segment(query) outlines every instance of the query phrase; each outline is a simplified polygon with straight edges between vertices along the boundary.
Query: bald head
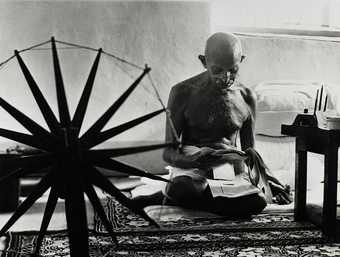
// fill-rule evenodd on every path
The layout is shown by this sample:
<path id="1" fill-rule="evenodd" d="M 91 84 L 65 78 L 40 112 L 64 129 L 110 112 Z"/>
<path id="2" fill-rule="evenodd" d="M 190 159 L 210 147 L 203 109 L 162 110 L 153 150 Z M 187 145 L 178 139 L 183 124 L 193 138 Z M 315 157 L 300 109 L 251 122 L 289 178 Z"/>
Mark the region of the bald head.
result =
<path id="1" fill-rule="evenodd" d="M 212 62 L 232 66 L 232 65 L 241 61 L 242 53 L 242 49 L 240 39 L 234 35 L 230 33 L 223 33 L 219 32 L 221 33 L 216 33 L 209 37 L 206 43 L 205 52 L 206 62 Z"/>
<path id="2" fill-rule="evenodd" d="M 236 78 L 239 69 L 239 65 L 242 61 L 243 57 L 242 53 L 241 40 L 234 35 L 230 33 L 216 33 L 209 37 L 206 43 L 205 52 L 205 56 L 201 55 L 200 54 L 199 58 L 204 66 L 207 70 L 212 82 L 216 85 L 221 88 L 226 89 L 232 86 Z"/>

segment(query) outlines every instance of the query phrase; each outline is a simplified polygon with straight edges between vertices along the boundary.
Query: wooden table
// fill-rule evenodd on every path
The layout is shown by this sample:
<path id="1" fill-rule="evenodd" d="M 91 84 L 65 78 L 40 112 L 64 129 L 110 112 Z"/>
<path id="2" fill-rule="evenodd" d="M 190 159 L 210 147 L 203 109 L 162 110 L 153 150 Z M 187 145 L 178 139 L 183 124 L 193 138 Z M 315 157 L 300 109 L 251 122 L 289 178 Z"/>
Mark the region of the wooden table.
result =
<path id="1" fill-rule="evenodd" d="M 296 221 L 306 220 L 310 218 L 310 216 L 306 208 L 307 174 L 307 151 L 324 155 L 324 193 L 322 211 L 320 214 L 320 224 L 324 235 L 332 239 L 339 241 L 339 229 L 336 211 L 337 207 L 337 193 L 338 165 L 338 148 L 340 144 L 340 130 L 329 130 L 316 127 L 312 127 L 293 125 L 281 125 L 281 133 L 285 135 L 296 137 L 296 149 L 295 172 L 295 196 L 294 217 Z"/>

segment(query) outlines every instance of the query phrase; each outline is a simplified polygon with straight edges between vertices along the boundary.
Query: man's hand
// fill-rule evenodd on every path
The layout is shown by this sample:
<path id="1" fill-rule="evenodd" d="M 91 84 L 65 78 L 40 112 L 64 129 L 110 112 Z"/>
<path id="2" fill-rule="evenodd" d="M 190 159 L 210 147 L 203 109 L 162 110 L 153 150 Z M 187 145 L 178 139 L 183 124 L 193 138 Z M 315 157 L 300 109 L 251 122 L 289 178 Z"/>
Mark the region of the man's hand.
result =
<path id="1" fill-rule="evenodd" d="M 226 162 L 241 161 L 245 161 L 248 157 L 246 153 L 235 148 L 229 148 L 231 149 L 216 150 L 212 155 L 221 157 L 221 160 L 223 160 Z"/>
<path id="2" fill-rule="evenodd" d="M 191 163 L 193 168 L 211 168 L 211 167 L 219 165 L 226 162 L 226 161 L 221 158 L 224 157 L 215 153 L 219 150 L 216 150 L 210 147 L 204 147 L 188 146 L 190 147 L 186 146 L 183 150 L 185 157 L 187 163 Z"/>
<path id="3" fill-rule="evenodd" d="M 245 153 L 236 149 L 229 149 L 217 150 L 207 147 L 202 147 L 201 150 L 193 155 L 192 156 L 201 168 L 204 168 L 216 166 L 226 163 L 233 163 L 236 161 L 244 161 L 247 157 Z"/>
<path id="4" fill-rule="evenodd" d="M 202 147 L 199 151 L 192 155 L 191 156 L 194 160 L 199 166 L 205 166 L 205 167 L 209 166 L 213 166 L 220 162 L 221 156 L 215 154 L 216 152 L 216 150 L 212 148 L 208 147 Z"/>

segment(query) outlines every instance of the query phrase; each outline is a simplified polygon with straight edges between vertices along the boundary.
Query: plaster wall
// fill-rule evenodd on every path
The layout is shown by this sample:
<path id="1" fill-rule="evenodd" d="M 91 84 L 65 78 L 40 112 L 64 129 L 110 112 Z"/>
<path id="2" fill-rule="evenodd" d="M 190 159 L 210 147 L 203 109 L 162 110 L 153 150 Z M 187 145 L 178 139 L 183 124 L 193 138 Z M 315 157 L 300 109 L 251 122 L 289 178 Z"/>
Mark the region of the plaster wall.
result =
<path id="1" fill-rule="evenodd" d="M 209 1 L 103 1 L 0 1 L 0 62 L 13 55 L 14 48 L 20 50 L 49 39 L 52 35 L 58 40 L 89 46 L 97 49 L 101 47 L 105 50 L 140 66 L 146 63 L 152 68 L 151 74 L 160 94 L 161 99 L 166 103 L 171 86 L 203 70 L 196 56 L 203 52 L 205 40 L 211 32 Z M 247 57 L 241 68 L 240 80 L 250 88 L 264 80 L 308 80 L 330 82 L 340 85 L 340 58 L 339 43 L 321 40 L 273 36 L 259 36 L 239 35 L 243 43 L 244 53 Z M 91 99 L 82 130 L 88 128 L 137 77 L 142 71 L 113 60 L 106 55 L 102 55 Z M 64 49 L 67 46 L 57 43 L 70 110 L 73 114 L 95 56 L 95 52 L 82 49 Z M 15 59 L 0 69 L 0 96 L 8 101 L 46 127 Z M 20 53 L 56 114 L 57 109 L 52 62 L 50 49 Z M 146 78 L 110 122 L 108 128 L 144 114 L 161 108 L 149 82 Z M 131 146 L 137 141 L 164 141 L 164 130 L 165 118 L 163 114 L 132 130 L 122 134 L 111 144 L 120 145 L 128 140 Z M 123 159 L 154 172 L 162 171 L 165 164 L 161 159 L 161 150 L 150 153 L 130 156 Z M 26 132 L 11 116 L 0 110 L 0 127 Z M 0 138 L 1 150 L 14 143 Z"/>
<path id="2" fill-rule="evenodd" d="M 340 41 L 328 41 L 315 38 L 303 38 L 275 36 L 250 36 L 240 35 L 246 57 L 245 61 L 242 65 L 240 72 L 240 80 L 248 86 L 251 87 L 262 81 L 275 80 L 301 80 L 321 82 L 336 84 L 340 84 Z"/>
<path id="3" fill-rule="evenodd" d="M 152 69 L 151 74 L 162 99 L 165 104 L 171 86 L 189 76 L 201 71 L 201 66 L 196 57 L 202 50 L 210 29 L 209 16 L 209 3 L 201 1 L 59 1 L 1 1 L 0 6 L 0 60 L 2 61 L 13 55 L 14 48 L 20 50 L 47 40 L 53 36 L 58 40 L 84 45 L 97 49 L 101 47 L 105 51 L 143 67 L 147 63 Z M 103 53 L 82 130 L 83 133 L 143 71 L 129 65 L 116 61 Z M 74 112 L 95 56 L 97 52 L 81 49 L 70 49 L 69 46 L 57 43 L 59 54 L 70 111 Z M 0 70 L 0 95 L 42 125 L 46 126 L 17 63 L 15 58 Z M 21 52 L 21 55 L 56 114 L 57 108 L 51 52 L 48 48 L 47 50 Z M 147 113 L 162 108 L 147 77 L 142 82 L 108 125 L 108 128 Z M 121 135 L 116 139 L 120 141 L 143 140 L 164 140 L 164 131 L 165 115 L 161 115 Z M 0 127 L 22 131 L 27 131 L 11 117 L 1 110 Z M 40 47 L 49 48 L 50 44 Z"/>

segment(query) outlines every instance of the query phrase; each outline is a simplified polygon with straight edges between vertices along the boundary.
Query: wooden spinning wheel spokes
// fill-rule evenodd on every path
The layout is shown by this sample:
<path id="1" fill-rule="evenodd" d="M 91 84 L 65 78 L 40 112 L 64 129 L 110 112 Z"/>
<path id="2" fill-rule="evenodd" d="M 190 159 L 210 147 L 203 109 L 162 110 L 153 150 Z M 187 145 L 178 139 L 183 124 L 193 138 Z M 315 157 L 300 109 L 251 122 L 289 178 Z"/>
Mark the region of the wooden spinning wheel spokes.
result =
<path id="1" fill-rule="evenodd" d="M 119 156 L 153 150 L 174 145 L 173 143 L 98 150 L 90 150 L 95 146 L 164 112 L 165 108 L 156 111 L 137 118 L 107 130 L 101 131 L 134 90 L 145 75 L 149 73 L 151 69 L 146 66 L 141 74 L 130 86 L 80 138 L 79 135 L 93 87 L 101 55 L 103 51 L 99 49 L 91 69 L 73 117 L 71 118 L 67 102 L 63 79 L 60 67 L 55 38 L 50 39 L 52 49 L 53 63 L 59 115 L 59 122 L 46 100 L 18 51 L 14 52 L 29 87 L 50 131 L 48 131 L 0 97 L 0 106 L 29 131 L 32 135 L 4 129 L 0 129 L 0 136 L 40 149 L 42 151 L 30 155 L 18 156 L 5 160 L 4 167 L 12 171 L 7 175 L 0 178 L 0 184 L 20 176 L 47 169 L 47 173 L 35 187 L 29 196 L 25 199 L 0 231 L 0 236 L 8 231 L 15 222 L 50 188 L 49 196 L 42 221 L 35 250 L 35 255 L 39 255 L 43 239 L 59 198 L 65 199 L 65 209 L 71 256 L 89 256 L 88 250 L 88 233 L 84 194 L 86 194 L 93 207 L 98 213 L 106 229 L 110 234 L 115 244 L 118 244 L 114 230 L 106 215 L 93 186 L 98 187 L 113 196 L 124 205 L 147 220 L 153 225 L 158 226 L 144 211 L 135 207 L 130 200 L 123 194 L 104 176 L 95 167 L 102 167 L 133 175 L 142 176 L 167 182 L 169 181 L 138 168 L 111 158 Z"/>

